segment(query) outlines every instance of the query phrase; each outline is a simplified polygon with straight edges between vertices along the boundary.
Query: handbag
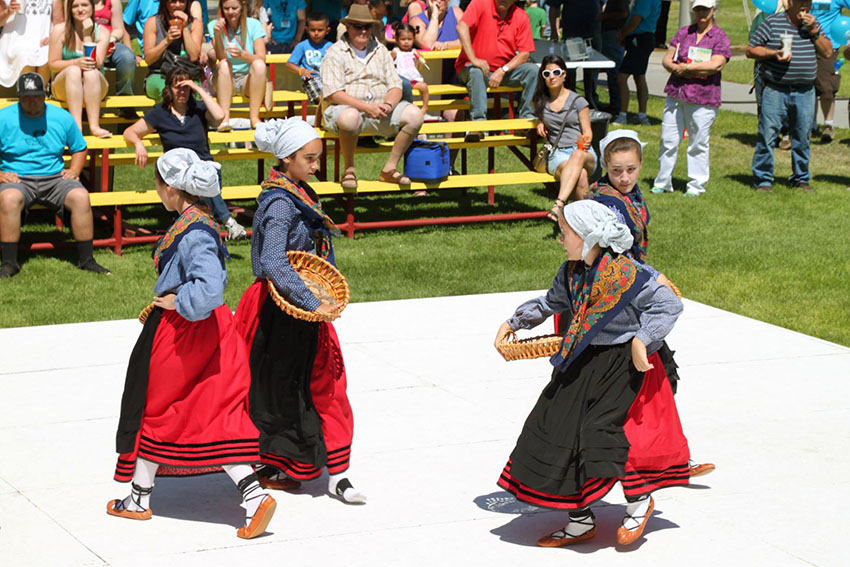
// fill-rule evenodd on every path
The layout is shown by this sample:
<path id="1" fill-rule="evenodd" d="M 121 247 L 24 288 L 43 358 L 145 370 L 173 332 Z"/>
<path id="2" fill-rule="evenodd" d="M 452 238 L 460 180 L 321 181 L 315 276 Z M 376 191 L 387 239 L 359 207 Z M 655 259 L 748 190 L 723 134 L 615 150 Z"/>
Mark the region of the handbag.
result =
<path id="1" fill-rule="evenodd" d="M 167 76 L 169 72 L 176 68 L 188 75 L 193 80 L 200 81 L 204 78 L 204 74 L 199 63 L 191 61 L 188 56 L 178 55 L 171 51 L 166 50 L 163 54 L 160 68 L 160 72 L 163 76 Z"/>
<path id="2" fill-rule="evenodd" d="M 534 171 L 541 173 L 548 173 L 548 163 L 551 153 L 555 148 L 547 141 L 537 153 L 532 163 Z M 565 113 L 557 135 L 555 139 L 559 140 L 564 130 L 567 117 L 572 110 L 580 95 L 576 95 Z"/>
<path id="3" fill-rule="evenodd" d="M 404 175 L 414 181 L 427 182 L 438 182 L 447 178 L 450 173 L 450 153 L 446 142 L 414 140 L 405 153 Z"/>

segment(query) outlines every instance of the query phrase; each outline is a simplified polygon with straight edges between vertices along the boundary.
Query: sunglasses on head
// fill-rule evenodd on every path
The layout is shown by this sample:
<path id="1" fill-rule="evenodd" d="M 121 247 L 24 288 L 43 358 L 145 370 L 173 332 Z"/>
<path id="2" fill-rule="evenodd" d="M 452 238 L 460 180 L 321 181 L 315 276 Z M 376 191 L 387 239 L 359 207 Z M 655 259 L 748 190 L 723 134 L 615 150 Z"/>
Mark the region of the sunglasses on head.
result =
<path id="1" fill-rule="evenodd" d="M 365 31 L 370 29 L 371 28 L 371 24 L 365 24 L 351 23 L 348 25 L 350 25 L 356 30 L 361 31 Z"/>
<path id="2" fill-rule="evenodd" d="M 543 70 L 541 74 L 544 79 L 551 77 L 549 76 L 559 77 L 565 73 L 565 71 L 559 68 L 551 70 Z"/>

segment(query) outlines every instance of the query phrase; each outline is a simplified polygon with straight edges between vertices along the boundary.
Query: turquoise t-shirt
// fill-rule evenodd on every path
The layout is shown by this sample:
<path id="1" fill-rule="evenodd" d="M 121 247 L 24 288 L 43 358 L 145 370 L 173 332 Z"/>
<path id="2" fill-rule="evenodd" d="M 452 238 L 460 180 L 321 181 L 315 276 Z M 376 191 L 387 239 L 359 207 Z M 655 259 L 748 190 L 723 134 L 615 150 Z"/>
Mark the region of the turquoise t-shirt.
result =
<path id="1" fill-rule="evenodd" d="M 254 18 L 248 18 L 246 27 L 247 39 L 243 41 L 241 34 L 241 29 L 237 29 L 235 36 L 230 34 L 225 30 L 222 37 L 226 50 L 228 42 L 236 43 L 245 51 L 254 55 L 254 42 L 258 39 L 265 37 L 265 33 L 259 20 Z M 228 52 L 227 57 L 231 62 L 234 73 L 247 74 L 250 68 L 250 64 L 241 59 L 234 59 Z M 215 36 L 214 25 L 217 20 L 213 20 L 208 25 L 208 31 L 211 37 Z"/>
<path id="2" fill-rule="evenodd" d="M 71 154 L 87 149 L 87 144 L 69 111 L 47 103 L 45 111 L 40 117 L 34 118 L 27 117 L 16 102 L 0 110 L 0 170 L 15 173 L 20 176 L 49 176 L 59 174 L 64 168 L 63 156 L 66 146 Z"/>
<path id="3" fill-rule="evenodd" d="M 633 15 L 639 15 L 643 18 L 631 35 L 645 33 L 654 33 L 661 9 L 661 0 L 635 0 L 628 17 L 627 22 Z"/>

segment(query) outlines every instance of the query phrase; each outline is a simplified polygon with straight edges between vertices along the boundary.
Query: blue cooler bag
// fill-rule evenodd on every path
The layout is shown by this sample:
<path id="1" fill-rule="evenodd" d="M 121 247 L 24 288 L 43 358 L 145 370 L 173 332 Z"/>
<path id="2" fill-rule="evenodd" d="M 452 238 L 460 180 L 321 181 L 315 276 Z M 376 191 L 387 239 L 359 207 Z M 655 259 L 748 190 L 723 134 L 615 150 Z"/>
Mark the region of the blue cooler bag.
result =
<path id="1" fill-rule="evenodd" d="M 426 182 L 435 182 L 444 180 L 450 175 L 450 154 L 447 144 L 443 142 L 438 142 L 414 140 L 411 145 L 405 153 L 404 175 L 415 181 Z"/>

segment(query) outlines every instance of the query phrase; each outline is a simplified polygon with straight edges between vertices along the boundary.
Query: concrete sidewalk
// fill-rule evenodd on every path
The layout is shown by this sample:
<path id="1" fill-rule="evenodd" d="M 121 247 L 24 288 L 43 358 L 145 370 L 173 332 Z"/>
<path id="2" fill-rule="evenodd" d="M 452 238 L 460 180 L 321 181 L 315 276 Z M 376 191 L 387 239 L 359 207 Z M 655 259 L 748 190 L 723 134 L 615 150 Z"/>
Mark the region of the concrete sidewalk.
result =
<path id="1" fill-rule="evenodd" d="M 352 304 L 338 322 L 356 422 L 351 477 L 370 497 L 366 506 L 348 506 L 327 496 L 325 480 L 306 483 L 300 491 L 275 494 L 279 506 L 266 536 L 246 542 L 235 537 L 242 516 L 237 490 L 223 474 L 181 479 L 158 479 L 152 500 L 153 520 L 137 522 L 113 518 L 104 513 L 107 500 L 125 495 L 129 487 L 112 482 L 115 432 L 127 360 L 141 326 L 134 320 L 0 330 L 0 563 L 3 567 L 102 565 L 158 567 L 240 565 L 450 566 L 585 565 L 702 565 L 846 566 L 845 520 L 850 494 L 850 349 L 686 300 L 685 312 L 668 341 L 676 351 L 682 380 L 676 400 L 695 459 L 715 461 L 718 470 L 686 487 L 656 492 L 656 510 L 641 541 L 627 550 L 617 548 L 614 536 L 625 506 L 619 487 L 595 507 L 600 532 L 593 541 L 568 549 L 536 548 L 535 539 L 565 524 L 566 515 L 518 503 L 495 484 L 532 405 L 547 382 L 551 367 L 545 359 L 505 363 L 491 347 L 496 328 L 519 303 L 538 294 L 528 292 Z"/>

